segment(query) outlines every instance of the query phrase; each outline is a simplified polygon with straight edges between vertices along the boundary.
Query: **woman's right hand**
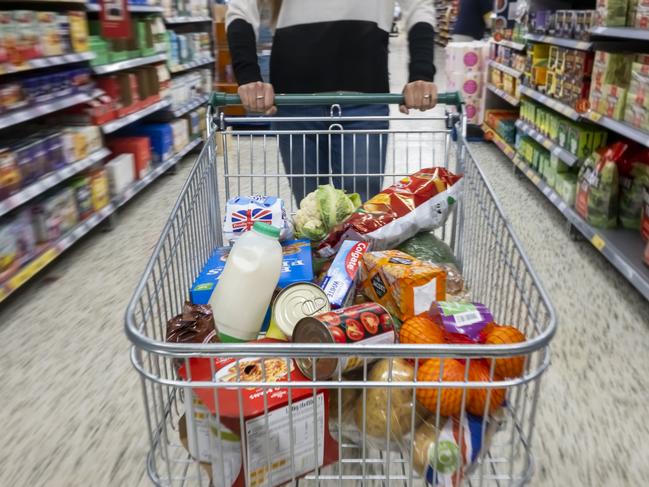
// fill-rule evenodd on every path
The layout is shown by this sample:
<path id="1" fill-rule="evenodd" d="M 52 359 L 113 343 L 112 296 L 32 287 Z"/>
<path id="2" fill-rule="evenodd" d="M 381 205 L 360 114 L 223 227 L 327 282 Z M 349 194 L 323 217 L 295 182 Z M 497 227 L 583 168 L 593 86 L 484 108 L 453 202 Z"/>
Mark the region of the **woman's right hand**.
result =
<path id="1" fill-rule="evenodd" d="M 271 84 L 258 81 L 238 86 L 238 95 L 240 96 L 242 104 L 247 111 L 253 113 L 263 113 L 266 115 L 273 115 L 277 112 L 277 108 L 274 104 L 274 90 Z"/>

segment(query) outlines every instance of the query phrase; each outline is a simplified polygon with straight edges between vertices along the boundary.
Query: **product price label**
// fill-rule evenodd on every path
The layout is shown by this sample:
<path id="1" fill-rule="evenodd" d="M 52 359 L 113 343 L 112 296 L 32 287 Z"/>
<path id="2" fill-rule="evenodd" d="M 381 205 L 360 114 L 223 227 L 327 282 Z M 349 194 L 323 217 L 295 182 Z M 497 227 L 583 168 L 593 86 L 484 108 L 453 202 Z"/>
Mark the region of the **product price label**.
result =
<path id="1" fill-rule="evenodd" d="M 324 458 L 324 427 L 325 423 L 324 404 L 324 394 L 320 393 L 315 397 L 310 397 L 278 409 L 246 422 L 247 451 L 249 483 L 253 487 L 263 485 L 279 485 L 291 480 L 292 476 L 298 477 L 310 471 L 323 464 Z M 293 437 L 291 450 L 291 433 Z"/>

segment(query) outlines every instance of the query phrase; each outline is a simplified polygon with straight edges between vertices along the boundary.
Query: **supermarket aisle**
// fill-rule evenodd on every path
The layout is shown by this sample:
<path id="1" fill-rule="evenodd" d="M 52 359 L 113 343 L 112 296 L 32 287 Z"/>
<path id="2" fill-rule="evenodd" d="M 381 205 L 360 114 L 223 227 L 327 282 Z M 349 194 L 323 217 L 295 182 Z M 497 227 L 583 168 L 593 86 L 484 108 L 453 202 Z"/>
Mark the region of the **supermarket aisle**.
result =
<path id="1" fill-rule="evenodd" d="M 176 176 L 163 178 L 124 210 L 114 231 L 105 234 L 95 233 L 54 264 L 37 281 L 0 311 L 0 364 L 3 380 L 0 409 L 4 440 L 0 446 L 0 486 L 149 486 L 143 466 L 147 445 L 138 379 L 128 360 L 128 343 L 122 331 L 124 308 L 191 165 L 186 161 Z M 516 179 L 510 163 L 490 144 L 474 144 L 475 154 L 486 173 L 557 307 L 561 326 L 553 345 L 553 366 L 544 380 L 535 443 L 538 470 L 532 485 L 641 485 L 649 475 L 643 443 L 649 435 L 645 414 L 649 380 L 643 372 L 649 368 L 648 304 L 586 243 L 574 243 L 568 237 L 561 217 L 526 180 Z M 392 54 L 393 91 L 401 90 L 408 53 L 403 36 L 393 39 Z M 437 50 L 437 67 L 442 72 L 442 52 Z"/>

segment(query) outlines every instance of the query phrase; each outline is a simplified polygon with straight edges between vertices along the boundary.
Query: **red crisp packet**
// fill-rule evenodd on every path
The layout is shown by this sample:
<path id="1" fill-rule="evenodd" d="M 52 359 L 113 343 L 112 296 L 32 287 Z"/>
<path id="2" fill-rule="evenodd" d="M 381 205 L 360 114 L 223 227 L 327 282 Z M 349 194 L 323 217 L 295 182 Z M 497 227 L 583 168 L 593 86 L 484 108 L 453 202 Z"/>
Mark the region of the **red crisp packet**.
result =
<path id="1" fill-rule="evenodd" d="M 462 178 L 444 168 L 435 167 L 423 169 L 412 175 L 404 178 L 367 201 L 339 226 L 335 228 L 319 246 L 316 251 L 319 256 L 325 258 L 334 254 L 344 240 L 357 240 L 370 242 L 372 251 L 391 249 L 422 231 L 429 231 L 443 225 L 453 205 L 459 196 L 460 186 L 457 182 Z"/>

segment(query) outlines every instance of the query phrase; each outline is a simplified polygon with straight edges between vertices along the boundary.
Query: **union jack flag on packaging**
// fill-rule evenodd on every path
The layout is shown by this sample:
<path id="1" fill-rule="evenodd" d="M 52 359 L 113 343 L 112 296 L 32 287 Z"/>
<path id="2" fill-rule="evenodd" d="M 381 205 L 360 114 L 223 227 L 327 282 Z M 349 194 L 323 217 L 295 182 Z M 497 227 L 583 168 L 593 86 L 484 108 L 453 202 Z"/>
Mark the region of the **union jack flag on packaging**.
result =
<path id="1" fill-rule="evenodd" d="M 239 196 L 232 198 L 227 202 L 225 212 L 223 230 L 225 243 L 237 238 L 245 232 L 251 229 L 255 222 L 261 222 L 273 225 L 283 230 L 287 228 L 287 223 L 286 214 L 283 201 L 277 197 L 269 196 L 254 195 L 252 196 Z"/>

